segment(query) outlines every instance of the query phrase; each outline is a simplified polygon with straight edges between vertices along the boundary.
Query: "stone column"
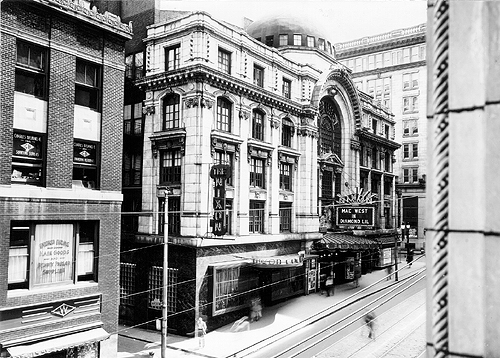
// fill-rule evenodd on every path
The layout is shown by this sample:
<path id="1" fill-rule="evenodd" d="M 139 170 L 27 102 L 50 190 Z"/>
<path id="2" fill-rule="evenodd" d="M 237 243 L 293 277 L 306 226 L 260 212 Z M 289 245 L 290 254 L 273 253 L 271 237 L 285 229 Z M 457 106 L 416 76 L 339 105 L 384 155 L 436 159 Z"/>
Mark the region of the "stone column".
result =
<path id="1" fill-rule="evenodd" d="M 500 89 L 498 85 L 500 49 L 499 35 L 500 31 L 500 3 L 491 1 L 466 2 L 429 1 L 428 14 L 428 119 L 429 156 L 427 193 L 428 201 L 426 226 L 428 282 L 427 299 L 427 357 L 496 357 L 500 351 L 500 307 L 497 302 L 500 289 L 500 267 L 497 260 L 500 250 L 500 143 L 498 139 L 500 132 Z"/>

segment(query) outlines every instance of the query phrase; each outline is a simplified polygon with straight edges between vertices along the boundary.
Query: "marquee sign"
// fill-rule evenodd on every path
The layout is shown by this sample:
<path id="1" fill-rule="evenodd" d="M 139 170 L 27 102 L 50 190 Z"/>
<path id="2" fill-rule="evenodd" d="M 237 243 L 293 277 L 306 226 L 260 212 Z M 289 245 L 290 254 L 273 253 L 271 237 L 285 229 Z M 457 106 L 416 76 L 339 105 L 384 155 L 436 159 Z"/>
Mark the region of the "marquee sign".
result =
<path id="1" fill-rule="evenodd" d="M 339 226 L 358 226 L 367 227 L 374 226 L 374 216 L 375 212 L 374 207 L 368 206 L 344 206 L 336 208 L 336 224 Z"/>

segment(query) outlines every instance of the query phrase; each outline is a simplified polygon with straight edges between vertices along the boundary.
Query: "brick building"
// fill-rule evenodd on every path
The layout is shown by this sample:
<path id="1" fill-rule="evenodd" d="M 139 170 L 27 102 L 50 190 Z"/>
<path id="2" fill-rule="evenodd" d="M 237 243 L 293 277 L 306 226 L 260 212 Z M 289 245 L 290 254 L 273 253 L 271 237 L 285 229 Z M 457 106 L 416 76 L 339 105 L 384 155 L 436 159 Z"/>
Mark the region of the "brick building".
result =
<path id="1" fill-rule="evenodd" d="M 107 12 L 101 13 L 87 1 L 58 0 L 1 1 L 1 68 L 0 99 L 1 103 L 0 204 L 0 353 L 0 357 L 111 357 L 116 355 L 119 290 L 119 269 L 121 190 L 122 113 L 124 74 L 124 42 L 132 37 L 132 26 L 122 23 L 119 17 Z"/>

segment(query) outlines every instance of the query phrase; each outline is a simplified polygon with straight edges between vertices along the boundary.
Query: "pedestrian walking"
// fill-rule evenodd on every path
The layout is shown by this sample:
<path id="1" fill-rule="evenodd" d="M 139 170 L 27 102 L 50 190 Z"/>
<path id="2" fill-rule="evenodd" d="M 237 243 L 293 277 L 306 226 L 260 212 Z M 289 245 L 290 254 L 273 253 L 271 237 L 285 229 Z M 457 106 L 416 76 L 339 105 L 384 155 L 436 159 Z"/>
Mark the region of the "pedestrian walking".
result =
<path id="1" fill-rule="evenodd" d="M 330 275 L 326 278 L 325 285 L 326 290 L 327 294 L 327 297 L 334 294 L 334 279 L 332 275 Z"/>
<path id="2" fill-rule="evenodd" d="M 390 280 L 392 277 L 392 273 L 393 269 L 391 264 L 390 267 L 389 265 L 386 269 L 387 274 L 386 281 Z"/>
<path id="3" fill-rule="evenodd" d="M 364 321 L 369 331 L 368 338 L 373 339 L 375 339 L 375 322 L 374 322 L 376 318 L 374 311 L 369 311 L 365 314 L 364 319 Z"/>
<path id="4" fill-rule="evenodd" d="M 205 322 L 201 317 L 198 318 L 197 326 L 198 336 L 199 348 L 203 348 L 205 345 L 205 336 L 207 332 L 207 326 Z"/>

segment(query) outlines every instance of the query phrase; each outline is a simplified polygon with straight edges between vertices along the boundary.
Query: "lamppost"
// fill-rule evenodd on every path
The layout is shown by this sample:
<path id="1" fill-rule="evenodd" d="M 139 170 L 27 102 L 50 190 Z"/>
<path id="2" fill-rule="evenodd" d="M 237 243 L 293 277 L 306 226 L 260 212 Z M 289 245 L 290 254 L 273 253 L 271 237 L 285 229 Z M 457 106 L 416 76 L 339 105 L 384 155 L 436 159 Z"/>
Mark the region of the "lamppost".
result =
<path id="1" fill-rule="evenodd" d="M 164 233 L 163 268 L 162 292 L 163 296 L 162 309 L 161 342 L 161 358 L 166 358 L 167 338 L 167 324 L 168 306 L 167 302 L 168 298 L 168 198 L 172 193 L 171 188 L 165 187 L 164 196 L 165 194 L 163 217 L 164 215 L 164 227 L 163 229 Z"/>

